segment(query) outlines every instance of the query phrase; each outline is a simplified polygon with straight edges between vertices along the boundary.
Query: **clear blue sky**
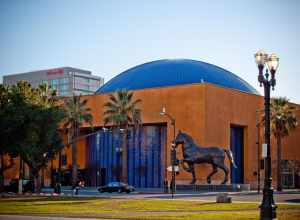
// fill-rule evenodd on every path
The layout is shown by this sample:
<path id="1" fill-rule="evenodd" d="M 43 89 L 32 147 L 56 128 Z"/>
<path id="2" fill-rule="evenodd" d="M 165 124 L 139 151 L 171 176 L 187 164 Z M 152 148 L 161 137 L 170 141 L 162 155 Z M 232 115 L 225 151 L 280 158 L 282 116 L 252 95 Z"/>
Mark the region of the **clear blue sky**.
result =
<path id="1" fill-rule="evenodd" d="M 300 77 L 299 66 L 300 38 L 300 1 L 294 0 L 251 0 L 247 1 L 221 0 L 212 1 L 190 0 L 111 0 L 107 1 L 101 0 L 90 1 L 86 0 L 0 0 L 0 75 L 64 66 L 71 66 L 90 70 L 94 73 L 104 77 L 106 81 L 121 72 L 136 65 L 153 60 L 169 58 L 189 58 L 208 62 L 222 67 L 229 70 L 243 78 L 262 93 L 257 81 L 257 68 L 255 64 L 253 55 L 260 47 L 269 53 L 276 52 L 280 58 L 280 63 L 277 76 L 277 86 L 272 95 L 277 96 L 286 96 L 296 103 L 300 103 Z"/>

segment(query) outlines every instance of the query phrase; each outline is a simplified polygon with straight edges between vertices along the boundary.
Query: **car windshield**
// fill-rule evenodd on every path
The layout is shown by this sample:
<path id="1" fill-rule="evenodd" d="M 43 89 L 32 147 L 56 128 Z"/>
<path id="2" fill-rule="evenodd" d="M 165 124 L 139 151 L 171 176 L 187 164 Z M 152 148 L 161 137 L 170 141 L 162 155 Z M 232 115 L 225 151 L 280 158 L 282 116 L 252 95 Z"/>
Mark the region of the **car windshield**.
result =
<path id="1" fill-rule="evenodd" d="M 120 183 L 118 182 L 112 182 L 107 185 L 110 187 L 115 187 L 120 186 Z"/>

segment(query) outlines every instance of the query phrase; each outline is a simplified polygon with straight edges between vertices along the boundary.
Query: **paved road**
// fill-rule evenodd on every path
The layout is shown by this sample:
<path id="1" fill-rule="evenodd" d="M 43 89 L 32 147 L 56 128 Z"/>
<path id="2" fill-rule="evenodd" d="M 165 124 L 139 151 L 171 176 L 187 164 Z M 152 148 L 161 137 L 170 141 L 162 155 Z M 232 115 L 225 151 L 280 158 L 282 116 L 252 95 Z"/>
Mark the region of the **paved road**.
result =
<path id="1" fill-rule="evenodd" d="M 129 194 L 123 193 L 100 193 L 95 189 L 85 189 L 79 191 L 79 196 L 86 197 L 93 197 L 112 198 L 116 198 L 139 199 L 147 198 L 166 199 L 171 199 L 171 194 L 161 193 L 162 192 L 152 193 L 148 192 L 145 193 L 137 192 Z M 175 194 L 175 199 L 190 200 L 200 200 L 215 201 L 216 197 L 219 192 L 179 192 Z M 300 191 L 293 190 L 293 191 L 286 190 L 286 191 L 279 193 L 275 192 L 274 195 L 275 203 L 281 203 L 300 204 Z M 262 193 L 258 194 L 255 190 L 250 192 L 233 192 L 227 193 L 231 196 L 233 201 L 250 202 L 255 202 L 260 203 L 262 200 Z M 72 190 L 65 190 L 64 193 L 66 195 L 72 196 Z"/>

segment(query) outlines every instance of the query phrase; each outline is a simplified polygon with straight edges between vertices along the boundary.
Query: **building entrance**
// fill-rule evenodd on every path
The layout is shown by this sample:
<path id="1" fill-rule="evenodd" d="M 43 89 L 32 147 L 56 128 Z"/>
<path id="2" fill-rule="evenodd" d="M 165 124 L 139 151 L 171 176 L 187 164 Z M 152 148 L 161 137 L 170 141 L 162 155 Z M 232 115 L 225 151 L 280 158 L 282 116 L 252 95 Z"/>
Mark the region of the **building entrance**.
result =
<path id="1" fill-rule="evenodd" d="M 231 166 L 231 183 L 237 184 L 240 183 L 244 183 L 244 127 L 240 126 L 231 126 L 230 131 L 230 148 L 233 154 L 234 159 L 237 166 L 237 168 L 233 168 L 232 164 Z"/>

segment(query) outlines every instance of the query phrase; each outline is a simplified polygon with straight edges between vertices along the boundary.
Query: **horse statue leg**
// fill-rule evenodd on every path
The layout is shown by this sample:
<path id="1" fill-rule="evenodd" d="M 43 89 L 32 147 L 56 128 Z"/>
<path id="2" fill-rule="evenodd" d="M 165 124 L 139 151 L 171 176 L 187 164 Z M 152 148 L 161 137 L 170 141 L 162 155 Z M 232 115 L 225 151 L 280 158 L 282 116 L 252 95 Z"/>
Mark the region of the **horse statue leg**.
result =
<path id="1" fill-rule="evenodd" d="M 228 182 L 228 178 L 229 170 L 225 165 L 223 160 L 222 163 L 219 163 L 218 166 L 220 168 L 224 171 L 225 176 L 223 182 L 220 184 L 226 184 Z"/>
<path id="2" fill-rule="evenodd" d="M 190 184 L 195 184 L 196 182 L 196 178 L 194 166 L 194 163 L 188 163 L 190 170 L 190 171 L 192 174 L 193 179 L 192 180 Z"/>
<path id="3" fill-rule="evenodd" d="M 212 164 L 213 171 L 207 176 L 207 183 L 210 184 L 211 184 L 211 178 L 216 172 L 217 174 L 218 169 L 216 165 L 214 164 Z"/>

